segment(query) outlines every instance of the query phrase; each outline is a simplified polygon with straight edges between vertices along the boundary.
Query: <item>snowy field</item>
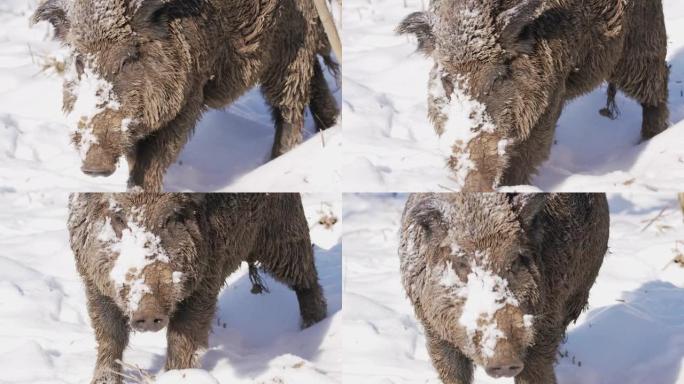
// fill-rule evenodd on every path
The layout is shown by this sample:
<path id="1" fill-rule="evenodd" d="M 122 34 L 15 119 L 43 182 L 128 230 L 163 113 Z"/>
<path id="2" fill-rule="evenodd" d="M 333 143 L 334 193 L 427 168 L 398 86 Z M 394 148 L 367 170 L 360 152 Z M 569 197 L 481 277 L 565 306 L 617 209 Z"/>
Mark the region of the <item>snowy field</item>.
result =
<path id="1" fill-rule="evenodd" d="M 344 0 L 344 96 L 343 105 L 345 140 L 343 171 L 345 192 L 446 191 L 458 189 L 438 150 L 438 139 L 426 117 L 427 82 L 432 63 L 416 51 L 415 39 L 394 35 L 394 29 L 402 19 L 412 12 L 424 9 L 430 1 L 424 0 Z M 617 101 L 622 114 L 615 122 L 598 115 L 598 111 L 606 103 L 605 86 L 567 105 L 560 120 L 550 159 L 542 166 L 532 185 L 519 188 L 524 190 L 565 191 L 677 191 L 684 185 L 684 84 L 684 3 L 680 0 L 664 0 L 669 38 L 668 60 L 672 67 L 670 82 L 671 129 L 650 142 L 640 144 L 641 106 L 620 94 Z"/>
<path id="2" fill-rule="evenodd" d="M 669 262 L 684 251 L 684 228 L 681 212 L 673 195 L 626 194 L 609 196 L 611 219 L 610 251 L 604 262 L 596 284 L 592 289 L 589 308 L 569 330 L 567 342 L 561 346 L 556 372 L 560 384 L 684 384 L 684 268 Z M 406 196 L 382 195 L 345 195 L 344 204 L 344 323 L 344 381 L 358 384 L 440 384 L 427 354 L 423 329 L 414 317 L 413 311 L 400 283 L 398 249 L 398 230 Z M 492 380 L 478 367 L 475 384 L 499 384 L 514 383 L 511 379 Z"/>
<path id="3" fill-rule="evenodd" d="M 0 383 L 52 384 L 89 383 L 95 362 L 95 342 L 85 305 L 86 299 L 68 242 L 66 194 L 5 194 L 0 195 L 0 345 Z M 182 381 L 180 373 L 169 373 L 159 380 L 160 384 L 189 383 L 193 384 L 214 383 L 211 379 L 200 382 L 199 377 L 210 375 L 221 383 L 292 384 L 308 383 L 315 384 L 342 383 L 341 288 L 341 221 L 328 229 L 318 223 L 322 217 L 341 217 L 341 202 L 338 195 L 304 195 L 304 203 L 315 247 L 316 263 L 328 303 L 328 318 L 304 331 L 299 330 L 300 317 L 296 297 L 293 291 L 265 276 L 272 293 L 265 295 L 252 295 L 246 266 L 229 277 L 226 288 L 221 293 L 213 331 L 210 335 L 210 347 L 203 359 L 203 368 L 210 372 L 186 372 L 186 379 Z M 124 361 L 156 375 L 164 367 L 166 343 L 165 331 L 154 334 L 134 334 L 124 356 Z"/>
<path id="4" fill-rule="evenodd" d="M 91 178 L 81 173 L 79 155 L 70 143 L 69 133 L 73 130 L 62 113 L 62 79 L 51 64 L 60 46 L 52 38 L 51 26 L 44 22 L 30 28 L 29 19 L 39 0 L 1 0 L 0 5 L 0 190 L 17 191 L 125 191 L 128 172 L 126 161 L 121 161 L 115 174 L 107 178 Z M 341 127 L 336 127 L 320 134 L 314 134 L 313 121 L 308 113 L 305 134 L 308 141 L 288 155 L 268 163 L 275 130 L 271 121 L 271 115 L 259 91 L 254 89 L 224 111 L 212 110 L 206 114 L 196 128 L 196 132 L 166 176 L 164 187 L 167 191 L 286 191 L 335 192 L 339 190 L 341 173 L 338 169 L 341 152 Z M 330 85 L 339 101 L 341 97 L 340 87 L 329 77 Z"/>

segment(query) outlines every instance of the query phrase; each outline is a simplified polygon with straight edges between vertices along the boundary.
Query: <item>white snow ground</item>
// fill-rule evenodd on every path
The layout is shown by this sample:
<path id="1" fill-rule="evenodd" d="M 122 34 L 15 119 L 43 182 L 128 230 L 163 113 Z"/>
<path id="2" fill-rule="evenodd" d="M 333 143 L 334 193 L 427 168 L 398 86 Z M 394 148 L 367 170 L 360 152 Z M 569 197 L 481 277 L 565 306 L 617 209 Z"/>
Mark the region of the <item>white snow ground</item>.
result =
<path id="1" fill-rule="evenodd" d="M 610 253 L 606 258 L 590 297 L 589 308 L 569 330 L 556 368 L 559 384 L 684 384 L 684 267 L 669 263 L 678 252 L 684 251 L 684 224 L 675 197 L 665 194 L 609 195 L 611 214 Z M 423 329 L 414 317 L 412 308 L 401 286 L 397 251 L 400 220 L 406 195 L 344 195 L 344 292 L 344 381 L 353 383 L 412 384 L 440 383 L 427 355 Z M 492 380 L 478 367 L 475 384 L 499 384 L 514 383 L 511 379 Z"/>
<path id="2" fill-rule="evenodd" d="M 125 191 L 128 171 L 124 160 L 115 174 L 107 178 L 91 178 L 81 173 L 79 155 L 70 143 L 69 133 L 72 129 L 62 111 L 62 79 L 52 68 L 43 69 L 59 48 L 59 44 L 51 39 L 51 27 L 47 22 L 29 27 L 29 20 L 38 0 L 1 0 L 0 5 L 0 190 L 19 191 Z M 267 163 L 274 135 L 274 130 L 269 111 L 258 90 L 252 90 L 224 111 L 212 110 L 206 114 L 196 128 L 196 132 L 166 176 L 164 186 L 167 191 L 243 191 L 247 192 L 262 191 L 337 192 L 340 186 L 339 158 L 341 153 L 341 130 L 339 126 L 320 134 L 314 134 L 313 119 L 307 118 L 306 144 L 297 148 L 289 155 Z M 339 101 L 341 97 L 341 89 L 329 78 L 331 87 Z"/>
<path id="3" fill-rule="evenodd" d="M 89 321 L 83 287 L 76 270 L 66 231 L 67 209 L 67 195 L 62 193 L 48 194 L 24 194 L 0 193 L 0 278 L 0 383 L 52 384 L 89 383 L 95 361 L 95 340 Z M 256 383 L 261 384 L 342 383 L 341 292 L 341 201 L 339 195 L 315 194 L 304 196 L 305 209 L 315 245 L 316 263 L 328 303 L 329 318 L 305 330 L 299 330 L 299 310 L 294 292 L 265 275 L 271 294 L 252 296 L 246 267 L 231 275 L 220 297 L 214 328 L 210 336 L 210 348 L 203 359 L 203 366 L 208 372 L 184 372 L 186 380 L 178 373 L 166 373 L 158 383 L 212 383 L 209 374 L 221 383 Z M 165 331 L 154 334 L 134 334 L 124 357 L 125 362 L 156 374 L 163 368 L 166 346 Z M 333 214 L 339 221 L 330 230 L 319 224 L 319 218 Z"/>
<path id="4" fill-rule="evenodd" d="M 345 139 L 343 170 L 345 192 L 447 191 L 458 189 L 438 150 L 438 140 L 426 116 L 427 82 L 432 63 L 416 51 L 415 39 L 394 35 L 394 29 L 408 13 L 427 8 L 428 0 L 345 0 L 343 42 L 345 49 L 343 81 L 344 86 L 343 107 Z M 599 116 L 598 111 L 606 103 L 605 86 L 567 105 L 559 122 L 554 146 L 549 160 L 543 164 L 530 186 L 520 186 L 519 190 L 570 191 L 678 191 L 684 183 L 684 85 L 684 3 L 680 0 L 663 0 L 669 36 L 669 62 L 672 66 L 670 85 L 671 129 L 649 142 L 637 145 L 640 139 L 641 109 L 637 103 L 620 95 L 617 102 L 622 113 L 616 122 Z"/>

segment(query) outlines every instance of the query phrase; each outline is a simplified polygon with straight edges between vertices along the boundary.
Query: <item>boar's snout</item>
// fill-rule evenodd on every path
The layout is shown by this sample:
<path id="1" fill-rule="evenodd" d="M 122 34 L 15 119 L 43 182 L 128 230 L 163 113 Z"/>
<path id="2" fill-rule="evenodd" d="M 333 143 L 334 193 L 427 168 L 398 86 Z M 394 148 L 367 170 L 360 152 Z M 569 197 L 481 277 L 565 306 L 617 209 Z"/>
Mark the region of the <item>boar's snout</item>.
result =
<path id="1" fill-rule="evenodd" d="M 147 296 L 142 302 L 138 310 L 133 313 L 130 318 L 130 324 L 133 329 L 140 332 L 158 332 L 169 324 L 169 317 L 157 303 L 155 299 L 150 295 Z"/>
<path id="2" fill-rule="evenodd" d="M 111 175 L 115 172 L 118 159 L 118 157 L 98 145 L 94 145 L 90 147 L 84 160 L 83 160 L 81 168 L 82 172 L 90 176 L 101 176 L 106 177 Z"/>
<path id="3" fill-rule="evenodd" d="M 515 377 L 522 371 L 524 367 L 524 363 L 520 359 L 514 358 L 501 358 L 487 362 L 489 363 L 485 366 L 485 370 L 488 375 L 494 378 L 509 377 Z"/>

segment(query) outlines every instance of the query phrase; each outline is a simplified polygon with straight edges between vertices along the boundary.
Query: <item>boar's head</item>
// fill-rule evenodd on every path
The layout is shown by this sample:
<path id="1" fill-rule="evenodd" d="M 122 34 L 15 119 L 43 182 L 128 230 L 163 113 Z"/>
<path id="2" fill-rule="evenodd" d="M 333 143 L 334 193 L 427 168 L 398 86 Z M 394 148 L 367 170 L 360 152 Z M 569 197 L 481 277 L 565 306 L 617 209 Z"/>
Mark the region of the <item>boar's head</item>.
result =
<path id="1" fill-rule="evenodd" d="M 459 348 L 464 354 L 494 377 L 512 377 L 522 371 L 527 348 L 534 343 L 534 326 L 542 289 L 535 251 L 535 219 L 543 209 L 546 199 L 544 195 L 467 194 L 430 194 L 414 196 L 407 206 L 404 222 L 404 235 L 400 249 L 404 282 L 408 295 L 420 303 L 424 317 L 430 328 L 442 338 Z"/>
<path id="2" fill-rule="evenodd" d="M 200 228 L 204 228 L 199 210 L 203 196 L 191 194 L 83 194 L 72 197 L 70 227 L 79 229 L 76 235 L 72 234 L 72 246 L 80 249 L 76 254 L 79 267 L 82 273 L 97 286 L 101 293 L 111 298 L 129 320 L 132 329 L 142 331 L 158 331 L 166 325 L 180 303 L 194 291 L 207 270 L 206 245 Z"/>
<path id="3" fill-rule="evenodd" d="M 95 176 L 107 176 L 114 172 L 119 158 L 131 151 L 136 142 L 175 118 L 183 106 L 186 95 L 193 89 L 189 85 L 192 64 L 186 41 L 177 33 L 180 18 L 192 15 L 198 11 L 199 0 L 45 0 L 34 13 L 33 21 L 49 21 L 54 27 L 56 37 L 67 48 L 66 71 L 63 89 L 63 110 L 69 115 L 74 132 L 73 141 L 82 156 L 82 172 Z"/>
<path id="4" fill-rule="evenodd" d="M 516 142 L 510 139 L 526 138 L 549 102 L 549 90 L 538 85 L 546 83 L 539 77 L 553 70 L 540 68 L 534 61 L 536 45 L 535 26 L 539 16 L 542 0 L 433 0 L 429 11 L 410 14 L 399 26 L 397 31 L 402 34 L 411 34 L 417 37 L 420 51 L 432 59 L 434 63 L 429 82 L 428 115 L 440 139 L 442 149 L 449 158 L 450 165 L 456 171 L 457 181 L 462 184 L 475 184 L 465 189 L 472 191 L 488 191 L 496 187 L 503 175 L 501 170 L 508 162 L 507 148 Z M 488 173 L 483 180 L 465 180 L 473 170 Z M 488 157 L 479 162 L 477 157 Z M 472 147 L 477 140 L 477 150 Z M 484 151 L 487 155 L 476 153 Z"/>

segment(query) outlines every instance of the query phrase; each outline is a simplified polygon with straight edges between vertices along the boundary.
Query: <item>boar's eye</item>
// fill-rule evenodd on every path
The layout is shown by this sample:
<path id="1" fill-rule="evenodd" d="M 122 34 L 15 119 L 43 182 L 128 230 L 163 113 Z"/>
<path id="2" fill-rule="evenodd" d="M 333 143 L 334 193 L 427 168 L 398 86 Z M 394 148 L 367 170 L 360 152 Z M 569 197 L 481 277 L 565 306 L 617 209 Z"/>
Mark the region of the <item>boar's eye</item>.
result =
<path id="1" fill-rule="evenodd" d="M 121 62 L 120 66 L 120 70 L 122 70 L 127 66 L 133 63 L 138 61 L 140 57 L 139 51 L 137 49 L 130 51 L 127 55 Z"/>
<path id="2" fill-rule="evenodd" d="M 192 212 L 184 209 L 175 209 L 172 214 L 167 217 L 162 227 L 167 227 L 172 226 L 176 224 L 183 223 L 189 218 Z"/>
<path id="3" fill-rule="evenodd" d="M 117 215 L 112 216 L 111 219 L 112 226 L 115 232 L 120 237 L 123 231 L 127 226 L 126 221 L 123 217 L 117 214 Z"/>
<path id="4" fill-rule="evenodd" d="M 85 66 L 81 56 L 77 56 L 75 59 L 75 66 L 79 79 L 81 78 L 81 77 L 84 73 Z"/>
<path id="5" fill-rule="evenodd" d="M 520 253 L 522 254 L 519 254 L 515 261 L 514 266 L 516 268 L 524 268 L 526 269 L 530 267 L 532 262 L 530 256 L 526 254 Z"/>

